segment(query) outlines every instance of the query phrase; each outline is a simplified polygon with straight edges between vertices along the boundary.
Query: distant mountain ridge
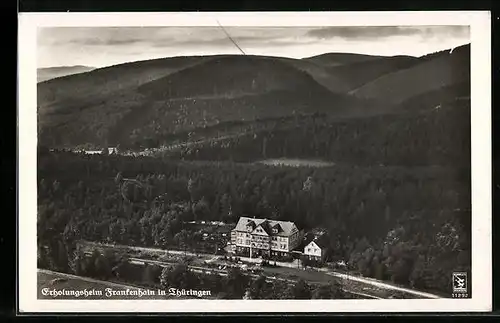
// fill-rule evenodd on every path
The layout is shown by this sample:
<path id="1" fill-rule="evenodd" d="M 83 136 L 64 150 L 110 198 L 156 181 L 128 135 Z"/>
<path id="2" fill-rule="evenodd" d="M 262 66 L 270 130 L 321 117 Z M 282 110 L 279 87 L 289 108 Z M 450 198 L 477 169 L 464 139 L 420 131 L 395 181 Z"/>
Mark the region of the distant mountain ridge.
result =
<path id="1" fill-rule="evenodd" d="M 79 65 L 73 66 L 63 66 L 57 67 L 37 68 L 37 82 L 43 82 L 52 79 L 65 76 L 88 72 L 97 69 L 94 67 Z"/>
<path id="2" fill-rule="evenodd" d="M 387 113 L 391 111 L 402 113 L 433 108 L 443 102 L 471 95 L 467 81 L 470 77 L 470 54 L 467 45 L 418 58 L 405 56 L 390 57 L 329 53 L 320 57 L 343 59 L 342 65 L 322 65 L 311 60 L 249 55 L 228 55 L 177 57 L 126 63 L 50 80 L 38 84 L 39 142 L 49 146 L 61 146 L 119 144 L 123 146 L 146 141 L 152 146 L 167 144 L 170 137 L 203 129 L 206 136 L 210 136 L 210 129 L 214 128 L 213 134 L 223 135 L 225 131 L 238 131 L 238 127 L 222 127 L 240 121 L 257 123 L 270 118 L 284 118 L 321 113 L 334 117 L 360 117 Z"/>
<path id="3" fill-rule="evenodd" d="M 368 61 L 383 58 L 383 56 L 369 55 L 362 54 L 342 53 L 326 53 L 318 55 L 304 58 L 303 59 L 314 63 L 326 66 L 337 66 Z"/>

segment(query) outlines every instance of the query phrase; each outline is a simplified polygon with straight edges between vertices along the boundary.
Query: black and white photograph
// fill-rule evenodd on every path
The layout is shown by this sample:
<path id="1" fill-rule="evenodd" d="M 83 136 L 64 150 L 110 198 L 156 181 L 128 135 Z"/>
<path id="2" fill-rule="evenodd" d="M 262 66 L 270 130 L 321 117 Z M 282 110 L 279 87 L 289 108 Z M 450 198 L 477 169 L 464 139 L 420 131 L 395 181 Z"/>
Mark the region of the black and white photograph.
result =
<path id="1" fill-rule="evenodd" d="M 137 19 L 81 24 L 68 13 L 61 24 L 30 24 L 31 49 L 25 65 L 26 105 L 19 104 L 20 119 L 29 114 L 20 124 L 19 140 L 32 140 L 29 146 L 20 143 L 19 159 L 30 160 L 26 168 L 25 204 L 20 199 L 19 231 L 30 230 L 20 237 L 31 250 L 19 248 L 20 270 L 20 290 L 38 310 L 68 310 L 73 305 L 83 312 L 87 301 L 99 312 L 117 301 L 134 301 L 133 309 L 121 302 L 120 311 L 140 311 L 142 302 L 165 301 L 156 311 L 178 311 L 172 302 L 190 304 L 199 311 L 222 311 L 227 300 L 239 300 L 237 309 L 253 311 L 341 311 L 365 311 L 380 303 L 385 311 L 399 311 L 390 301 L 405 300 L 404 311 L 440 310 L 434 303 L 458 310 L 487 310 L 491 305 L 491 260 L 491 238 L 489 182 L 477 183 L 490 161 L 478 160 L 491 145 L 480 145 L 484 134 L 479 116 L 489 115 L 489 75 L 475 80 L 482 69 L 472 53 L 490 55 L 483 38 L 475 42 L 473 22 L 484 20 L 489 28 L 489 16 L 457 14 L 456 23 L 449 14 L 441 20 L 423 15 L 383 19 L 380 12 L 372 24 L 363 20 L 312 17 L 293 25 L 294 17 L 280 23 L 279 12 L 268 25 L 255 12 L 239 18 L 231 13 L 171 18 L 160 25 L 141 14 L 142 26 Z"/>

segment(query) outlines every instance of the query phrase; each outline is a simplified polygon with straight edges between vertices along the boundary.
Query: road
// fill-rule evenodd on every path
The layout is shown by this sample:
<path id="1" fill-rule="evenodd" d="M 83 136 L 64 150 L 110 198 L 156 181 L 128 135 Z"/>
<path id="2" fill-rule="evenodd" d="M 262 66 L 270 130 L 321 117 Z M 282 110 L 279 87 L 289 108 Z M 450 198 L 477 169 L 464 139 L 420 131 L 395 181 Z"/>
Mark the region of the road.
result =
<path id="1" fill-rule="evenodd" d="M 213 254 L 195 253 L 187 251 L 173 250 L 168 250 L 156 248 L 141 247 L 124 245 L 117 245 L 113 244 L 99 243 L 87 241 L 81 241 L 86 245 L 91 245 L 99 247 L 105 247 L 115 249 L 127 249 L 137 251 L 153 252 L 158 253 L 162 253 L 172 255 L 177 255 L 196 256 L 200 255 L 204 256 L 213 257 Z"/>
<path id="2" fill-rule="evenodd" d="M 329 275 L 339 278 L 356 282 L 391 291 L 403 292 L 415 296 L 435 299 L 442 298 L 439 296 L 434 294 L 418 291 L 413 289 L 405 288 L 397 286 L 377 280 L 363 277 L 356 276 L 331 270 L 332 269 L 321 268 L 323 269 L 318 269 Z M 162 252 L 166 254 L 172 254 L 194 256 L 203 255 L 201 256 L 211 257 L 213 262 L 213 254 L 196 253 L 173 250 L 168 250 L 153 248 L 119 245 L 103 244 L 92 242 L 84 242 L 87 244 L 92 244 L 97 246 L 113 248 L 123 248 L 137 251 L 158 252 Z M 293 263 L 280 262 L 276 261 L 277 266 L 293 268 L 297 268 L 297 265 Z M 242 261 L 253 262 L 255 263 L 260 262 L 260 259 L 252 258 L 240 257 Z"/>
<path id="3" fill-rule="evenodd" d="M 440 296 L 428 293 L 405 288 L 396 286 L 386 283 L 368 278 L 360 277 L 328 270 L 319 269 L 329 275 L 339 278 L 363 283 L 371 285 L 377 287 L 397 291 L 403 292 L 414 295 L 423 297 L 428 298 L 436 299 L 441 298 Z"/>
<path id="4" fill-rule="evenodd" d="M 204 144 L 209 143 L 214 143 L 225 140 L 230 139 L 238 138 L 246 135 L 251 132 L 243 132 L 240 133 L 205 139 L 201 139 L 193 141 L 189 141 L 175 144 L 158 148 L 150 148 L 142 151 L 136 152 L 126 153 L 123 155 L 144 156 L 149 156 L 160 153 L 165 152 L 171 152 L 179 149 L 193 147 Z"/>
<path id="5" fill-rule="evenodd" d="M 175 255 L 197 256 L 202 255 L 200 256 L 212 257 L 207 262 L 212 262 L 216 260 L 219 256 L 214 256 L 213 254 L 199 253 L 195 253 L 187 251 L 172 250 L 168 250 L 155 248 L 142 247 L 122 245 L 117 245 L 85 241 L 84 243 L 88 245 L 94 245 L 100 247 L 105 247 L 117 249 L 128 249 L 136 251 L 154 252 L 158 252 L 166 254 Z M 298 267 L 296 262 L 289 263 L 276 261 L 276 265 L 281 267 L 296 268 Z M 241 260 L 246 262 L 253 263 L 260 263 L 262 259 L 256 258 L 242 257 L 238 256 Z M 274 261 L 271 262 L 274 263 Z"/>
<path id="6" fill-rule="evenodd" d="M 226 270 L 197 266 L 188 265 L 188 268 L 192 270 L 193 272 L 205 274 L 209 273 L 216 274 L 220 276 L 226 276 L 228 275 Z M 151 260 L 136 258 L 130 258 L 129 261 L 135 264 L 154 264 L 163 267 L 171 265 L 176 263 L 167 262 L 163 261 Z M 341 289 L 346 293 L 361 296 L 370 299 L 383 299 L 383 298 L 368 294 L 364 293 L 356 292 L 343 288 Z M 266 276 L 266 281 L 269 282 L 280 281 L 288 283 L 296 283 L 297 280 L 283 278 L 272 276 Z M 246 274 L 253 278 L 258 278 L 259 275 L 251 273 Z"/>

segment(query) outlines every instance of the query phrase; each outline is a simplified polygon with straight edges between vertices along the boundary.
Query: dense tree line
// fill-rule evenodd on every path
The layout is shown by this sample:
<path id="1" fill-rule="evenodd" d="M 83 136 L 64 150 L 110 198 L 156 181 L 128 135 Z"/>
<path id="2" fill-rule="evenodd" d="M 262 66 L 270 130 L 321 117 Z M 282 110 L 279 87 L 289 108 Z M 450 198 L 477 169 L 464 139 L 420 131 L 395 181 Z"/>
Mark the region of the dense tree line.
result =
<path id="1" fill-rule="evenodd" d="M 114 155 L 87 155 L 45 152 L 39 154 L 38 213 L 38 239 L 40 254 L 47 253 L 47 246 L 62 271 L 66 260 L 74 250 L 73 242 L 79 239 L 107 242 L 161 247 L 172 246 L 184 247 L 195 240 L 182 224 L 193 219 L 218 220 L 234 224 L 241 215 L 293 221 L 306 230 L 320 225 L 329 231 L 330 241 L 328 261 L 345 260 L 351 269 L 368 276 L 389 280 L 422 288 L 449 291 L 450 271 L 467 270 L 470 265 L 470 169 L 449 167 L 383 167 L 339 166 L 324 168 L 293 168 L 248 164 L 196 162 L 178 162 L 146 157 L 137 158 Z M 124 185 L 125 179 L 134 180 L 141 185 Z"/>
<path id="2" fill-rule="evenodd" d="M 317 113 L 326 113 L 330 115 L 346 114 L 349 107 L 363 104 L 345 96 L 332 94 L 323 89 L 319 91 L 313 89 L 292 91 L 286 90 L 278 90 L 257 95 L 203 97 L 176 99 L 165 101 L 157 101 L 152 104 L 148 102 L 148 110 L 136 109 L 137 113 L 133 113 L 116 122 L 119 126 L 111 127 L 108 133 L 113 142 L 121 145 L 153 147 L 170 144 L 171 138 L 181 134 L 196 133 L 209 131 L 212 135 L 220 129 L 220 125 L 239 123 L 244 120 L 246 124 L 257 123 L 263 121 L 281 119 L 288 119 L 292 116 L 307 115 Z M 102 137 L 98 142 L 103 142 Z"/>
<path id="3" fill-rule="evenodd" d="M 205 290 L 210 291 L 212 295 L 220 299 L 313 299 L 341 299 L 349 297 L 343 292 L 341 284 L 333 280 L 327 285 L 309 284 L 302 280 L 292 283 L 285 283 L 281 281 L 268 281 L 264 275 L 255 278 L 243 273 L 237 268 L 231 268 L 226 276 L 221 276 L 217 274 L 197 273 L 190 270 L 187 263 L 183 262 L 165 267 L 153 264 L 137 265 L 130 263 L 126 255 L 109 251 L 101 252 L 94 248 L 88 255 L 81 249 L 77 248 L 69 257 L 57 258 L 59 255 L 44 255 L 38 262 L 38 267 L 61 271 L 63 268 L 54 266 L 54 262 L 67 261 L 64 271 L 72 274 L 104 280 L 130 283 L 145 287 L 164 288 L 168 294 L 169 288 L 184 289 Z"/>
<path id="4" fill-rule="evenodd" d="M 334 114 L 343 109 L 359 106 L 365 103 L 346 95 L 334 94 L 318 84 L 308 73 L 276 58 L 242 57 L 224 57 L 224 61 L 245 61 L 221 70 L 216 61 L 209 62 L 172 74 L 173 70 L 200 62 L 204 58 L 188 58 L 176 68 L 167 68 L 163 65 L 154 67 L 140 63 L 133 67 L 120 66 L 109 69 L 100 69 L 84 75 L 73 76 L 65 81 L 55 80 L 38 85 L 40 114 L 39 142 L 47 145 L 72 147 L 89 143 L 96 145 L 123 145 L 135 140 L 146 138 L 162 143 L 169 134 L 193 130 L 197 128 L 213 126 L 225 122 L 287 116 L 297 113 L 310 113 L 322 111 Z M 317 65 L 313 70 L 320 70 L 321 78 L 336 79 Z M 200 81 L 208 70 L 211 82 Z M 299 60 L 298 65 L 311 65 Z M 119 73 L 122 77 L 110 77 Z"/>
<path id="5" fill-rule="evenodd" d="M 238 162 L 256 161 L 268 158 L 306 158 L 361 165 L 459 165 L 468 166 L 470 162 L 470 103 L 466 101 L 458 101 L 418 113 L 392 114 L 370 117 L 340 120 L 332 120 L 324 116 L 310 116 L 297 119 L 294 124 L 288 120 L 268 127 L 262 131 L 250 132 L 244 135 L 217 141 L 211 141 L 192 147 L 187 147 L 179 154 L 180 158 L 187 160 L 232 160 Z"/>
<path id="6" fill-rule="evenodd" d="M 169 146 L 180 143 L 192 142 L 209 138 L 219 138 L 240 135 L 246 133 L 253 133 L 265 130 L 273 129 L 279 125 L 285 125 L 296 124 L 297 120 L 301 118 L 326 116 L 324 114 L 315 113 L 311 114 L 303 114 L 295 116 L 288 116 L 257 118 L 245 121 L 237 120 L 221 122 L 218 118 L 208 126 L 206 125 L 194 127 L 188 130 L 180 128 L 173 132 L 167 127 L 162 126 L 157 120 L 161 120 L 166 116 L 160 115 L 155 116 L 151 124 L 135 129 L 130 133 L 129 140 L 121 146 L 127 149 L 138 150 L 146 148 L 156 148 L 164 146 Z"/>

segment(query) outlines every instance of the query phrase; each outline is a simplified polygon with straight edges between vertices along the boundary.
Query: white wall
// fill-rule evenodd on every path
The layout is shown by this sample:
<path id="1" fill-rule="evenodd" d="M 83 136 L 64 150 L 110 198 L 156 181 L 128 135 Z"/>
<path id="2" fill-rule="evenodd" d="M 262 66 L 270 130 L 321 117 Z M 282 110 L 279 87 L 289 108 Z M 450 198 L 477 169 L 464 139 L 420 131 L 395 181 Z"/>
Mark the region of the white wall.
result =
<path id="1" fill-rule="evenodd" d="M 294 249 L 300 242 L 300 233 L 297 231 L 294 235 L 293 239 L 286 237 L 277 236 L 276 240 L 270 239 L 270 242 L 265 239 L 270 237 L 264 234 L 253 233 L 245 232 L 236 232 L 235 239 L 235 244 L 241 246 L 245 246 L 247 247 L 251 246 L 252 240 L 252 235 L 254 238 L 253 242 L 260 244 L 262 248 L 269 248 L 269 243 L 271 244 L 271 249 L 275 251 L 279 251 L 288 252 Z M 264 239 L 259 241 L 258 237 L 262 237 Z"/>

